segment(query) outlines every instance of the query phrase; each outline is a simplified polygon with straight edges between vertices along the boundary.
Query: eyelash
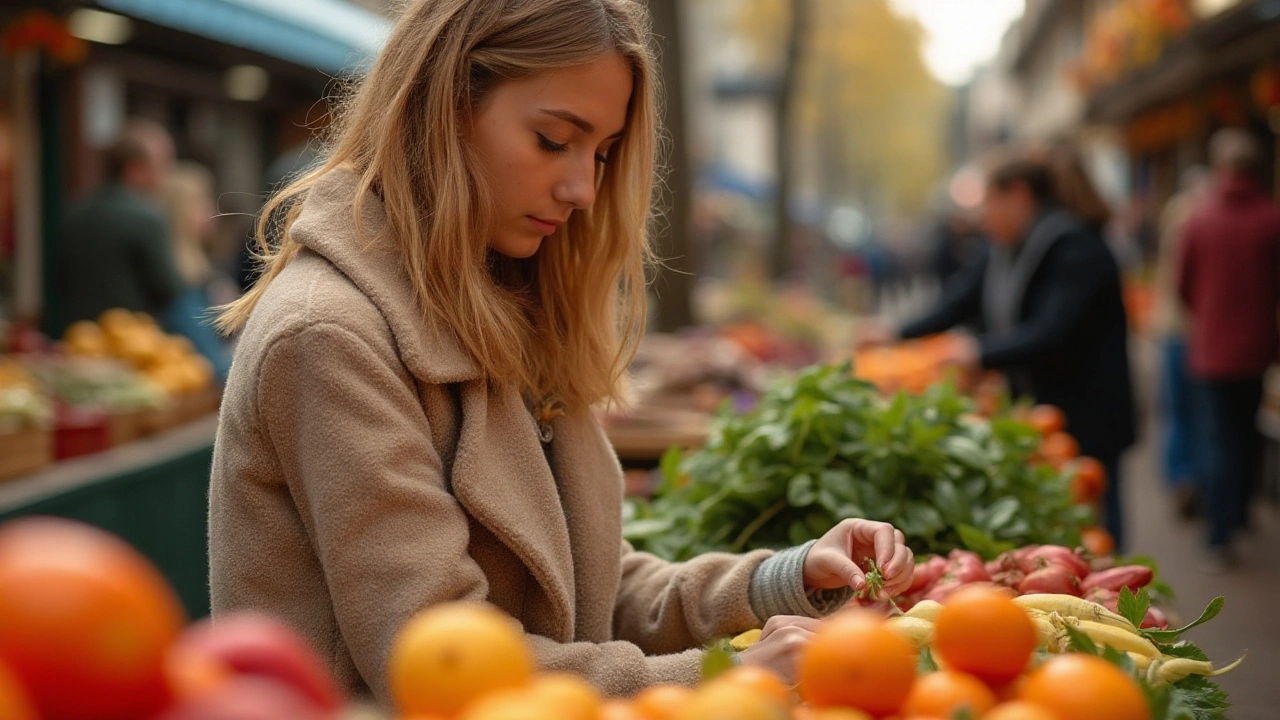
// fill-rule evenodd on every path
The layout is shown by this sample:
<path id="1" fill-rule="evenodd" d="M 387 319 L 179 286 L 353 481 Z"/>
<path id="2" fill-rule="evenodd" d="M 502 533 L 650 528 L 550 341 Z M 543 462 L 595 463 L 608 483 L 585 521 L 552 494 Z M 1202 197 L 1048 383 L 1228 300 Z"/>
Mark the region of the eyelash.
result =
<path id="1" fill-rule="evenodd" d="M 558 154 L 566 151 L 568 146 L 555 143 L 540 133 L 537 133 L 540 147 L 546 152 Z M 610 160 L 606 155 L 601 154 L 597 154 L 595 158 L 597 162 L 603 165 L 609 164 Z"/>

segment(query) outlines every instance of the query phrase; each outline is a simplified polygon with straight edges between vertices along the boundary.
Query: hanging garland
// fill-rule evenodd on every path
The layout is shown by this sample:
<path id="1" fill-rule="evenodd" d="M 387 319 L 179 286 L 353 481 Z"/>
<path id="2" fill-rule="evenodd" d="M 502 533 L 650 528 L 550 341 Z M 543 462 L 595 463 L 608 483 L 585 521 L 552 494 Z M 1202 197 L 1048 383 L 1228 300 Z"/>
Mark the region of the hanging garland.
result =
<path id="1" fill-rule="evenodd" d="M 33 50 L 44 53 L 55 62 L 70 65 L 83 61 L 88 51 L 87 43 L 71 34 L 65 21 L 44 11 L 34 10 L 20 16 L 0 31 L 0 51 L 7 55 L 14 55 Z"/>

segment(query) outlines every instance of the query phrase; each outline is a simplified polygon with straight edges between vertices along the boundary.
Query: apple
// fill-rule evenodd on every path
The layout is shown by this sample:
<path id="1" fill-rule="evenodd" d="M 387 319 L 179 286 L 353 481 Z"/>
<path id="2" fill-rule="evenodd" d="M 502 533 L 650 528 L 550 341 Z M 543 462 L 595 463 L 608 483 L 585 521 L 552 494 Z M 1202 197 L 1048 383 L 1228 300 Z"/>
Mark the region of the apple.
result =
<path id="1" fill-rule="evenodd" d="M 167 674 L 177 696 L 189 699 L 215 693 L 221 694 L 226 685 L 244 676 L 257 676 L 275 681 L 293 689 L 315 708 L 332 712 L 345 706 L 346 700 L 331 673 L 304 639 L 283 622 L 259 613 L 245 611 L 226 615 L 192 625 L 170 650 L 167 660 Z"/>
<path id="2" fill-rule="evenodd" d="M 154 718 L 158 720 L 329 720 L 337 716 L 335 712 L 319 708 L 299 691 L 274 679 L 249 675 L 242 675 L 230 679 L 211 692 L 186 698 Z"/>

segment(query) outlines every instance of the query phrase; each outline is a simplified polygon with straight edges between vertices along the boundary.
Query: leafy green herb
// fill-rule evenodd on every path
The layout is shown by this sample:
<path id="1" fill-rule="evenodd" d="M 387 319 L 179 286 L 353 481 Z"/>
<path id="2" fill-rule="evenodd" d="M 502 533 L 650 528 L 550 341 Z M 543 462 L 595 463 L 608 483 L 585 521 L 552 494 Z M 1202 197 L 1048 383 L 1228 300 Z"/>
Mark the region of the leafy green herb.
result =
<path id="1" fill-rule="evenodd" d="M 1064 624 L 1063 627 L 1067 635 L 1069 642 L 1069 648 L 1071 651 L 1095 655 L 1099 655 L 1099 649 L 1092 639 L 1082 631 L 1075 627 L 1069 624 Z"/>
<path id="2" fill-rule="evenodd" d="M 1210 602 L 1198 619 L 1183 627 L 1175 630 L 1161 630 L 1149 629 L 1141 631 L 1147 638 L 1158 643 L 1171 643 L 1177 641 L 1181 635 L 1193 628 L 1211 620 L 1219 614 L 1225 605 L 1225 600 L 1224 596 L 1219 596 Z"/>
<path id="3" fill-rule="evenodd" d="M 870 384 L 853 377 L 849 363 L 812 367 L 771 386 L 754 411 L 739 416 L 726 406 L 717 416 L 705 447 L 695 453 L 668 452 L 661 464 L 663 479 L 652 503 L 632 502 L 624 534 L 636 547 L 669 559 L 683 560 L 708 551 L 741 551 L 792 546 L 820 536 L 846 517 L 858 517 L 889 522 L 902 531 L 917 556 L 967 547 L 990 559 L 1007 549 L 1032 543 L 1078 545 L 1080 529 L 1091 521 L 1091 510 L 1073 503 L 1067 478 L 1051 468 L 1030 462 L 1040 440 L 1035 430 L 1006 416 L 987 421 L 974 416 L 972 403 L 947 382 L 917 394 L 885 398 Z"/>
<path id="4" fill-rule="evenodd" d="M 932 655 L 930 648 L 926 647 L 919 652 L 918 657 L 917 673 L 922 674 L 939 671 L 939 669 Z"/>
<path id="5" fill-rule="evenodd" d="M 1206 677 L 1192 675 L 1171 686 L 1169 693 L 1170 703 L 1169 711 L 1163 720 L 1179 720 L 1184 717 L 1190 720 L 1225 720 L 1225 712 L 1231 706 L 1227 694 L 1215 683 Z"/>
<path id="6" fill-rule="evenodd" d="M 710 680 L 732 668 L 736 665 L 734 652 L 726 639 L 722 639 L 709 645 L 704 652 L 701 667 L 701 675 L 704 682 Z"/>
<path id="7" fill-rule="evenodd" d="M 1136 597 L 1127 586 L 1121 589 L 1118 604 L 1119 614 L 1126 618 L 1135 627 L 1140 627 L 1150 607 L 1150 598 L 1145 588 L 1140 588 Z"/>

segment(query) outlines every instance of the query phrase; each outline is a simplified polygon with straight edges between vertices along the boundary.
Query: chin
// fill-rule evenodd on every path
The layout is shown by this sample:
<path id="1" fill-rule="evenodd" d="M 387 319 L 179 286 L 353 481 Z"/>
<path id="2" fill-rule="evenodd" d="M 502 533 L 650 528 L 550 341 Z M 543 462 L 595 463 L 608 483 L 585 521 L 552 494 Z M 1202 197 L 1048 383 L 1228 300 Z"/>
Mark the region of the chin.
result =
<path id="1" fill-rule="evenodd" d="M 492 249 L 499 254 L 515 259 L 526 259 L 535 255 L 542 245 L 544 238 L 540 236 L 501 237 L 491 245 Z"/>

